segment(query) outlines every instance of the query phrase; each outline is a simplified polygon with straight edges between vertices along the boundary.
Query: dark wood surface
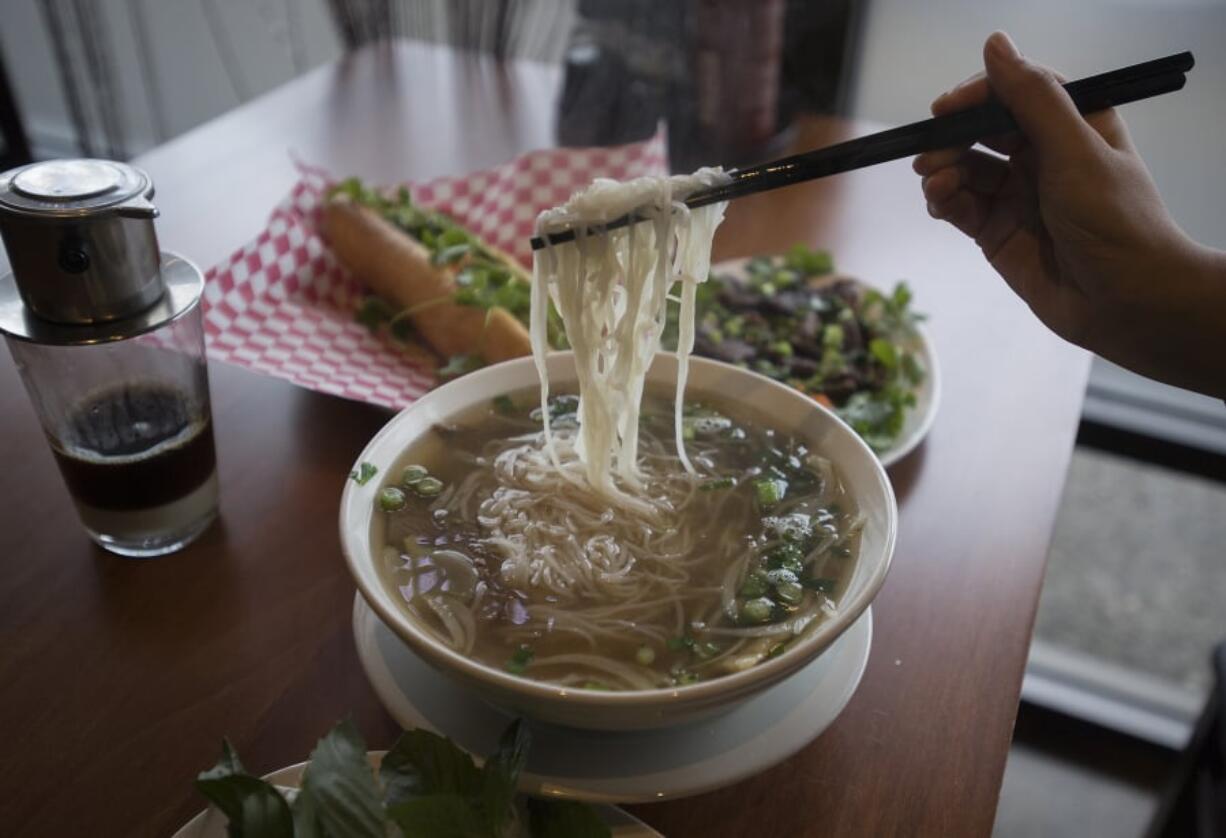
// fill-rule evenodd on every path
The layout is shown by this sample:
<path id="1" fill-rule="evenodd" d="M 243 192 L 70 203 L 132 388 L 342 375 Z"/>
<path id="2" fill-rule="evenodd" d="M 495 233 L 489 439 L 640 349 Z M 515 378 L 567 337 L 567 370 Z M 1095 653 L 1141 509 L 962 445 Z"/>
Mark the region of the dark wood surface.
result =
<path id="1" fill-rule="evenodd" d="M 0 359 L 0 738 L 7 752 L 0 766 L 0 832 L 22 835 L 166 836 L 203 805 L 190 781 L 215 759 L 222 736 L 230 737 L 252 770 L 263 772 L 302 760 L 332 721 L 352 713 L 374 747 L 390 744 L 396 729 L 371 693 L 357 661 L 350 628 L 353 587 L 342 564 L 335 527 L 338 495 L 352 460 L 388 414 L 224 365 L 211 366 L 222 497 L 222 519 L 201 541 L 178 555 L 151 561 L 120 560 L 92 546 L 81 531 L 11 360 Z M 945 389 L 939 417 L 926 444 L 892 471 L 902 513 L 895 567 L 874 606 L 875 636 L 868 671 L 849 707 L 826 733 L 784 763 L 734 787 L 700 797 L 631 808 L 669 836 L 989 835 L 1009 745 L 1045 559 L 1076 427 L 1088 358 L 1047 333 L 991 272 L 973 246 L 926 216 L 916 179 L 902 162 L 744 200 L 732 208 L 717 241 L 717 258 L 773 251 L 801 241 L 830 248 L 842 269 L 878 283 L 910 279 L 940 356 Z M 139 159 L 157 183 L 162 243 L 208 266 L 251 239 L 295 178 L 291 157 L 385 183 L 475 169 L 551 142 L 556 73 L 536 65 L 507 66 L 440 48 L 402 45 L 361 52 L 338 65 L 322 68 Z M 873 126 L 811 118 L 800 127 L 798 148 L 861 134 Z"/>

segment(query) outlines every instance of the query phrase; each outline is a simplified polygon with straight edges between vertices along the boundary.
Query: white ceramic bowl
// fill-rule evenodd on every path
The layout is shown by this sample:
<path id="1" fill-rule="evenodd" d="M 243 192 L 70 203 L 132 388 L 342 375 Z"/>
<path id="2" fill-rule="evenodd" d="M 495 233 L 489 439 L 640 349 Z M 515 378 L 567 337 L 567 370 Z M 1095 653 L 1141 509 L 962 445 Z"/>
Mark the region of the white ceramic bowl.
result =
<path id="1" fill-rule="evenodd" d="M 381 578 L 376 563 L 381 550 L 371 544 L 375 496 L 404 451 L 435 424 L 506 393 L 539 385 L 532 359 L 520 358 L 479 370 L 436 389 L 398 414 L 371 440 L 356 462 L 370 462 L 380 470 L 364 487 L 348 480 L 339 506 L 342 550 L 359 590 L 380 618 L 419 656 L 439 672 L 473 689 L 488 702 L 530 718 L 583 728 L 611 730 L 661 728 L 721 712 L 789 676 L 822 652 L 861 615 L 883 584 L 894 550 L 898 509 L 884 469 L 867 445 L 831 412 L 790 387 L 733 366 L 701 358 L 691 358 L 687 395 L 748 404 L 756 414 L 768 418 L 776 430 L 799 437 L 834 463 L 866 521 L 861 540 L 861 550 L 834 617 L 826 620 L 779 656 L 740 673 L 677 688 L 616 692 L 577 690 L 521 678 L 458 654 L 416 624 Z M 556 352 L 547 359 L 551 385 L 559 391 L 575 382 L 572 354 Z M 678 363 L 674 355 L 660 354 L 649 371 L 648 383 L 674 385 Z"/>

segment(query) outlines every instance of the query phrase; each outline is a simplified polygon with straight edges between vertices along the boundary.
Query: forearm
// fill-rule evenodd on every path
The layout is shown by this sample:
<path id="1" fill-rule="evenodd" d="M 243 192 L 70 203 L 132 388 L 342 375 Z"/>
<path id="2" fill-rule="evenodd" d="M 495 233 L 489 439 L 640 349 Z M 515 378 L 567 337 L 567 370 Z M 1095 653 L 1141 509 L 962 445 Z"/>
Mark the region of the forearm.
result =
<path id="1" fill-rule="evenodd" d="M 1150 292 L 1140 299 L 1131 301 L 1126 311 L 1100 313 L 1104 323 L 1114 321 L 1097 346 L 1086 346 L 1113 361 L 1151 378 L 1226 400 L 1226 253 L 1197 244 L 1182 235 L 1154 258 Z"/>

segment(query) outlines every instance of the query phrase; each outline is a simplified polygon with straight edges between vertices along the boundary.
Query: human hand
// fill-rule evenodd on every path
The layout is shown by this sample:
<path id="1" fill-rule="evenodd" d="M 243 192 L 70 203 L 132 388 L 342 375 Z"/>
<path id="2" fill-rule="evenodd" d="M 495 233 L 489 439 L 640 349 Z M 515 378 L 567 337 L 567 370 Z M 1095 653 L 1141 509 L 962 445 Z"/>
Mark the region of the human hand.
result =
<path id="1" fill-rule="evenodd" d="M 1021 131 L 983 143 L 1004 157 L 965 147 L 929 152 L 914 159 L 931 215 L 954 225 L 977 243 L 990 263 L 1045 324 L 1062 337 L 1148 376 L 1226 397 L 1226 256 L 1193 243 L 1174 223 L 1118 115 L 1112 110 L 1082 117 L 1052 71 L 1025 60 L 1002 32 L 990 36 L 984 47 L 985 74 L 976 75 L 934 100 L 932 112 L 940 115 L 973 107 L 993 95 L 1011 111 Z"/>

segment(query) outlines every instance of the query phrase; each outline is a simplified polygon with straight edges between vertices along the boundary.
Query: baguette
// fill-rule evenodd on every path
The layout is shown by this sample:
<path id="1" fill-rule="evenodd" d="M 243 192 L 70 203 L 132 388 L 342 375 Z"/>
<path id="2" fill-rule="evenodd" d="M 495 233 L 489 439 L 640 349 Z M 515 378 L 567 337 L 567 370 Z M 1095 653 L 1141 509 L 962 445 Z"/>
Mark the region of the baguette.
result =
<path id="1" fill-rule="evenodd" d="M 428 249 L 375 211 L 345 195 L 336 195 L 325 204 L 324 230 L 332 248 L 343 264 L 376 294 L 398 307 L 411 310 L 409 317 L 416 332 L 443 358 L 459 355 L 479 355 L 486 364 L 532 354 L 529 332 L 517 318 L 500 306 L 488 309 L 458 304 L 454 300 L 457 289 L 455 277 L 463 265 L 434 265 Z M 520 281 L 531 282 L 528 273 L 511 257 L 482 244 L 483 248 L 499 259 Z"/>

